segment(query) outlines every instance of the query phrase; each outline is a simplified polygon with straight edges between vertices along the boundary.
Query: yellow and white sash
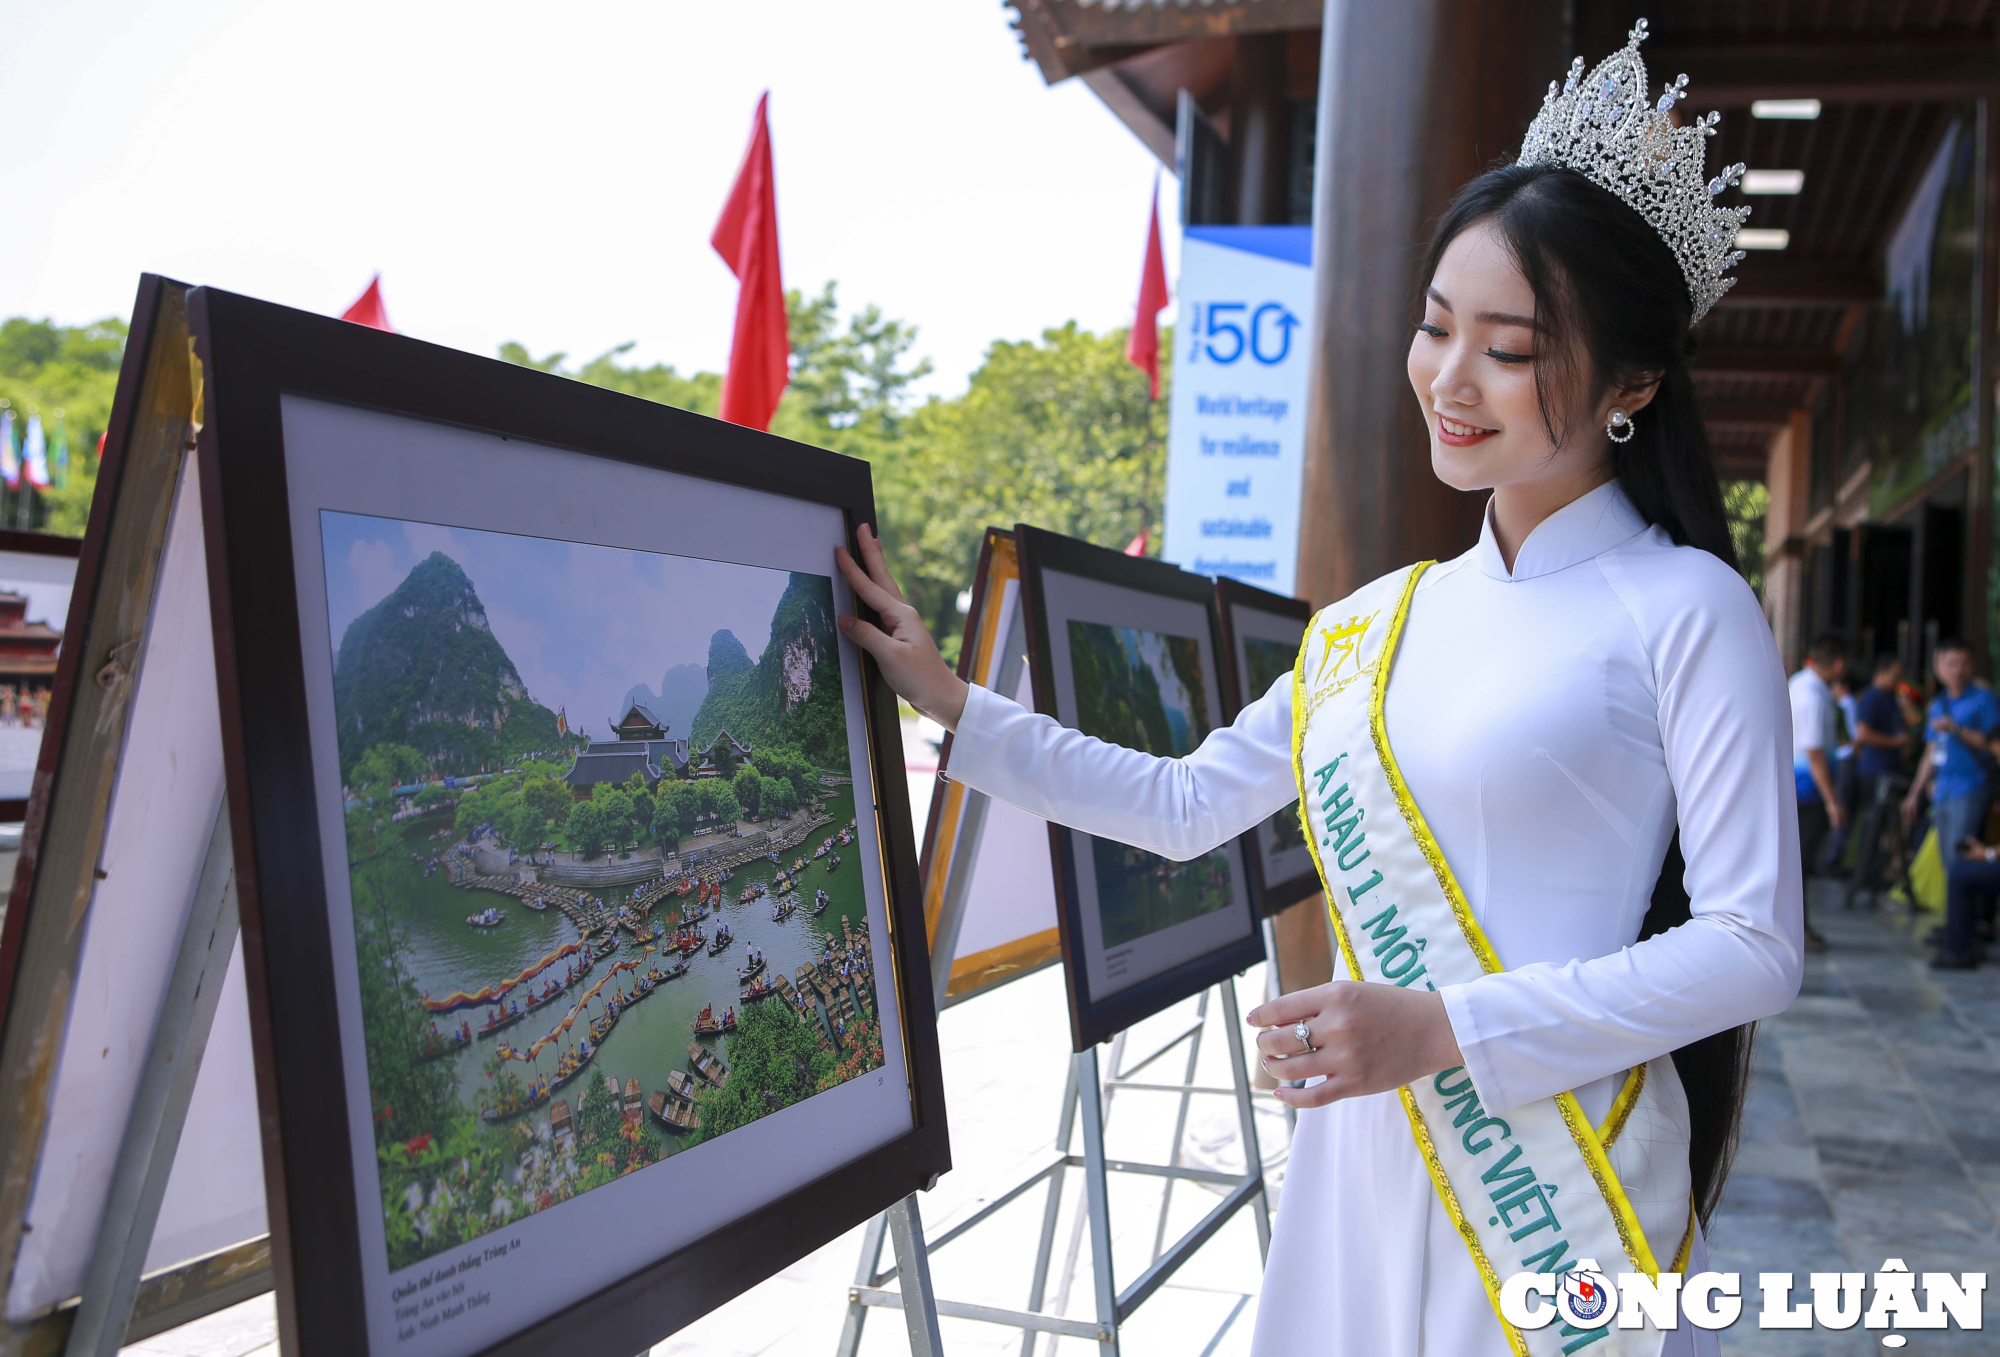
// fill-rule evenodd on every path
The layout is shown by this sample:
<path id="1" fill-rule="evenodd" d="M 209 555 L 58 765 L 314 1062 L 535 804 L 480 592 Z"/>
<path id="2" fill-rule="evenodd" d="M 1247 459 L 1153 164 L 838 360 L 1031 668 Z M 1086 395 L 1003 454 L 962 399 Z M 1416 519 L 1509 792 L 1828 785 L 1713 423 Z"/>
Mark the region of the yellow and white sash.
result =
<path id="1" fill-rule="evenodd" d="M 1553 1357 L 1589 1349 L 1594 1357 L 1652 1357 L 1664 1339 L 1658 1329 L 1577 1328 L 1560 1319 L 1540 1329 L 1522 1331 L 1500 1316 L 1500 1285 L 1514 1273 L 1559 1273 L 1592 1259 L 1603 1273 L 1637 1272 L 1656 1278 L 1662 1264 L 1649 1240 L 1674 1241 L 1670 1270 L 1683 1268 L 1692 1239 L 1687 1107 L 1672 1060 L 1665 1056 L 1629 1071 L 1604 1126 L 1593 1126 L 1569 1091 L 1495 1116 L 1483 1107 L 1463 1068 L 1447 1070 L 1399 1090 L 1416 1142 L 1446 1212 L 1466 1245 L 1512 1351 L 1520 1357 Z M 1384 729 L 1384 703 L 1397 648 L 1425 562 L 1379 579 L 1314 617 L 1293 675 L 1294 761 L 1300 788 L 1300 810 L 1350 974 L 1357 981 L 1437 989 L 1502 969 L 1398 769 Z"/>

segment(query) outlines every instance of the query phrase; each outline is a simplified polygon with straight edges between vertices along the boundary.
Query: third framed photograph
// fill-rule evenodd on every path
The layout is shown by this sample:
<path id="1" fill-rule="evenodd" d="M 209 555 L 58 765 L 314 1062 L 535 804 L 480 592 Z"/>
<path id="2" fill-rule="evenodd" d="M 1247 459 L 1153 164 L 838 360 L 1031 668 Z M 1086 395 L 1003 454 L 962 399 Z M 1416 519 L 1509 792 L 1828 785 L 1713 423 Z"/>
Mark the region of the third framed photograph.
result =
<path id="1" fill-rule="evenodd" d="M 1109 742 L 1165 757 L 1184 757 L 1224 720 L 1221 651 L 1213 620 L 1210 581 L 1154 559 L 1137 558 L 1025 525 L 1016 528 L 1036 707 L 1060 722 Z M 1262 959 L 1264 950 L 1239 839 L 1187 862 L 1176 862 L 1138 848 L 1052 825 L 1051 836 L 1074 1047 L 1078 1052 Z"/>
<path id="2" fill-rule="evenodd" d="M 1280 679 L 1288 683 L 1313 610 L 1308 603 L 1224 577 L 1215 581 L 1215 602 L 1223 649 L 1229 659 L 1225 667 L 1226 717 L 1233 721 L 1242 708 L 1265 696 Z M 1319 882 L 1296 806 L 1289 806 L 1266 819 L 1251 832 L 1248 857 L 1254 899 L 1263 914 L 1275 914 L 1319 891 Z"/>

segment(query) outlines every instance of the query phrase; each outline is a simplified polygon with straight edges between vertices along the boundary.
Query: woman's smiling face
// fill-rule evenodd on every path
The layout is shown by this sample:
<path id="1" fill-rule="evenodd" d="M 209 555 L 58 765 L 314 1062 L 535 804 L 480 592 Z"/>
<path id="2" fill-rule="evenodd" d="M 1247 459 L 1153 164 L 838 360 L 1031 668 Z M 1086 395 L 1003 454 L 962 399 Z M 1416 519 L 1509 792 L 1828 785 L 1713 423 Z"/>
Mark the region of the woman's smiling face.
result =
<path id="1" fill-rule="evenodd" d="M 1567 422 L 1557 401 L 1558 422 L 1573 425 L 1563 447 L 1552 442 L 1538 393 L 1536 358 L 1552 339 L 1538 328 L 1534 294 L 1492 222 L 1483 220 L 1466 228 L 1445 249 L 1426 297 L 1424 319 L 1412 340 L 1406 368 L 1429 427 L 1433 471 L 1446 484 L 1469 491 L 1604 475 L 1608 468 L 1608 445 L 1601 429 L 1584 422 L 1589 416 L 1580 410 Z"/>

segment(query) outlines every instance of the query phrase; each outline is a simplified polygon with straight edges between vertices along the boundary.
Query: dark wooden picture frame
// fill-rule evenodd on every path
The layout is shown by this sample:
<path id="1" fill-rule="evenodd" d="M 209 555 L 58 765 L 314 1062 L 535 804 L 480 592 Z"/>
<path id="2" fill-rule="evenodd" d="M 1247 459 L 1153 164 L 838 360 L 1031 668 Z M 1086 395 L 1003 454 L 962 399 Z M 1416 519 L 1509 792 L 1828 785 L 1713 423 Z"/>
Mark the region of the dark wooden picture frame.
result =
<path id="1" fill-rule="evenodd" d="M 1092 994 L 1084 958 L 1078 855 L 1079 833 L 1052 822 L 1049 827 L 1074 1050 L 1081 1052 L 1152 1015 L 1264 960 L 1265 948 L 1252 897 L 1247 936 L 1102 997 Z M 1210 580 L 1156 559 L 1135 557 L 1023 524 L 1015 527 L 1023 602 L 1028 611 L 1029 661 L 1037 709 L 1070 726 L 1074 715 L 1060 710 L 1043 575 L 1052 571 L 1203 606 L 1219 684 L 1226 664 L 1216 623 Z M 1223 725 L 1224 693 L 1214 693 L 1214 727 Z M 1243 872 L 1246 846 L 1240 839 L 1229 846 Z"/>
<path id="2" fill-rule="evenodd" d="M 0 551 L 80 560 L 83 544 L 82 538 L 65 537 L 47 532 L 0 528 Z M 0 823 L 18 823 L 26 820 L 28 797 L 16 798 L 0 798 Z M 50 711 L 44 721 L 44 738 L 54 726 L 54 682 L 52 682 Z M 55 682 L 62 681 L 64 674 L 59 656 Z M 76 595 L 72 584 L 72 602 Z M 73 683 L 73 669 L 69 678 Z"/>
<path id="3" fill-rule="evenodd" d="M 876 519 L 867 463 L 529 369 L 203 287 L 189 294 L 189 325 L 206 390 L 198 450 L 228 789 L 253 1023 L 281 1344 L 292 1357 L 359 1357 L 370 1352 L 345 1083 L 303 1073 L 343 1069 L 333 951 L 313 778 L 280 397 L 304 396 L 833 506 L 843 511 L 850 548 L 855 528 Z M 540 1357 L 549 1351 L 638 1352 L 948 1171 L 949 1147 L 912 825 L 893 693 L 863 656 L 862 694 L 890 932 L 876 956 L 893 973 L 907 1062 L 912 1130 L 660 1260 L 614 1277 L 595 1295 L 532 1322 L 482 1351 L 482 1357 Z"/>
<path id="4" fill-rule="evenodd" d="M 1223 681 L 1227 719 L 1233 722 L 1244 707 L 1264 694 L 1248 691 L 1248 677 L 1238 662 L 1238 633 L 1235 613 L 1240 608 L 1298 621 L 1303 631 L 1315 612 L 1306 601 L 1268 591 L 1232 578 L 1218 577 L 1214 587 L 1215 612 L 1225 659 Z M 1255 840 L 1258 830 L 1254 828 L 1246 837 L 1246 856 L 1249 863 L 1252 892 L 1262 915 L 1275 915 L 1299 901 L 1320 893 L 1320 881 L 1309 863 L 1306 871 L 1276 882 L 1266 878 L 1264 856 Z"/>

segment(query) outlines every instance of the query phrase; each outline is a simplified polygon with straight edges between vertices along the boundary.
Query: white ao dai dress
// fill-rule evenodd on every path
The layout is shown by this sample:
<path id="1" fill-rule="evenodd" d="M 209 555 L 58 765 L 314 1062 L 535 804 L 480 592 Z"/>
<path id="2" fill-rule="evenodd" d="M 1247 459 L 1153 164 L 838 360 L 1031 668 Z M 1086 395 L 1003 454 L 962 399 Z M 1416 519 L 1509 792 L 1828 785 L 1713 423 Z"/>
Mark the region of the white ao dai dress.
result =
<path id="1" fill-rule="evenodd" d="M 1474 549 L 1428 571 L 1419 584 L 1386 696 L 1387 732 L 1408 784 L 1506 970 L 1439 991 L 1481 1104 L 1494 1114 L 1573 1088 L 1594 1122 L 1605 1118 L 1624 1071 L 1700 1037 L 1783 1010 L 1801 977 L 1802 894 L 1785 681 L 1768 624 L 1746 583 L 1712 554 L 1672 544 L 1611 482 L 1567 505 L 1533 530 L 1508 571 L 1488 524 Z M 1481 1284 L 1432 1187 L 1393 1091 L 1301 1112 L 1259 1306 L 1254 1348 L 1259 1357 L 1470 1357 L 1507 1350 Z M 1182 760 L 1159 759 L 1095 740 L 975 687 L 951 745 L 948 776 L 1053 821 L 1183 859 L 1208 851 L 1297 800 L 1288 677 Z M 1666 850 L 1679 829 L 1692 922 L 1636 942 Z M 1684 1325 L 1664 1343 L 1664 1357 L 1714 1355 L 1717 1335 Z M 1687 1271 L 1706 1266 L 1699 1235 Z"/>

